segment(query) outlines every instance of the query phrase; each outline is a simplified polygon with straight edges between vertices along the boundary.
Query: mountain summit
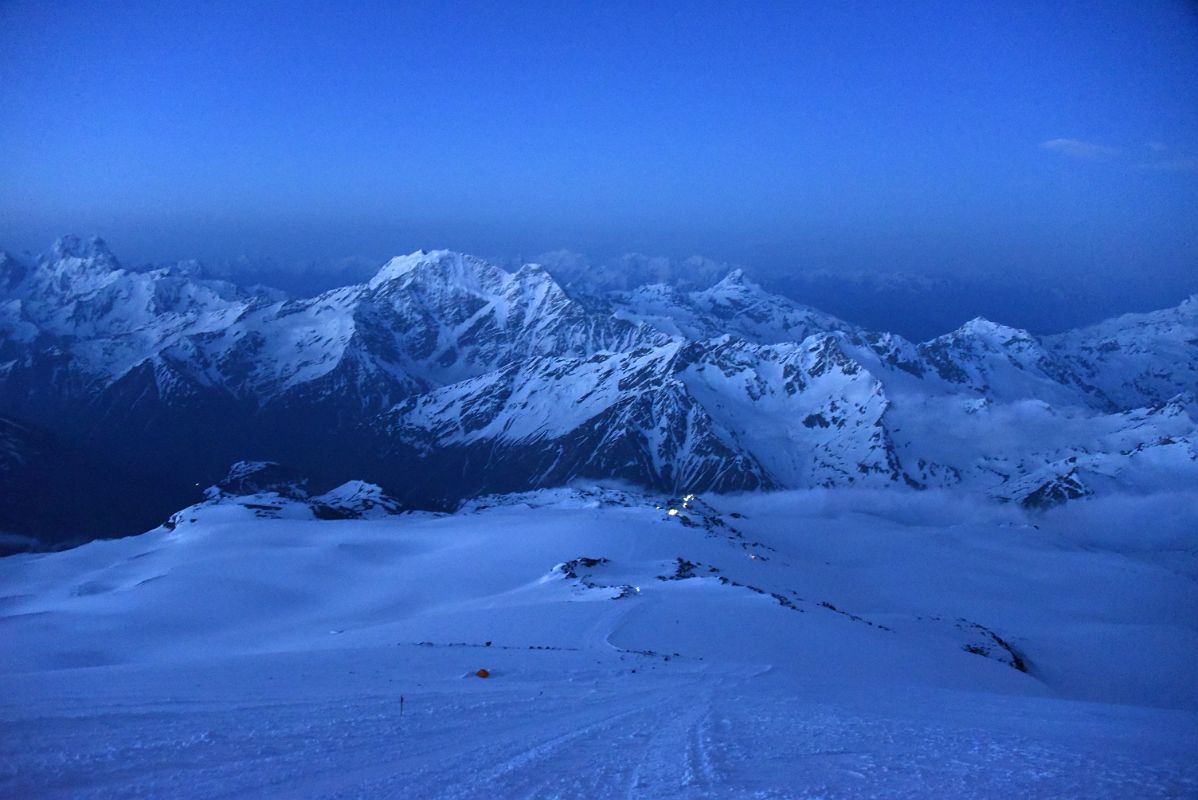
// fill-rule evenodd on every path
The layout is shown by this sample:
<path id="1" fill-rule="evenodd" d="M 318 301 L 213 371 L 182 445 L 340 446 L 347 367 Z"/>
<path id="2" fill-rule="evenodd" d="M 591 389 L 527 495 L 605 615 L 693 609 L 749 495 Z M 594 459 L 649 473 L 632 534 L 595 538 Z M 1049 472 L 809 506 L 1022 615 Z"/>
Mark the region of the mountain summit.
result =
<path id="1" fill-rule="evenodd" d="M 389 260 L 369 281 L 294 300 L 202 278 L 199 269 L 124 270 L 102 241 L 66 237 L 29 268 L 8 256 L 0 264 L 0 415 L 85 446 L 91 459 L 108 459 L 177 488 L 165 501 L 177 506 L 238 460 L 279 460 L 331 484 L 365 478 L 405 503 L 446 508 L 477 494 L 560 485 L 579 478 L 619 480 L 668 492 L 823 486 L 946 487 L 1027 503 L 1059 502 L 1120 486 L 1161 486 L 1195 477 L 1195 420 L 1175 396 L 1198 396 L 1198 307 L 1193 298 L 1172 309 L 1124 317 L 1054 337 L 1041 337 L 978 318 L 943 336 L 916 344 L 893 334 L 873 332 L 764 290 L 736 269 L 703 289 L 659 283 L 607 292 L 600 304 L 578 302 L 546 269 L 530 264 L 511 272 L 462 252 L 423 250 Z"/>

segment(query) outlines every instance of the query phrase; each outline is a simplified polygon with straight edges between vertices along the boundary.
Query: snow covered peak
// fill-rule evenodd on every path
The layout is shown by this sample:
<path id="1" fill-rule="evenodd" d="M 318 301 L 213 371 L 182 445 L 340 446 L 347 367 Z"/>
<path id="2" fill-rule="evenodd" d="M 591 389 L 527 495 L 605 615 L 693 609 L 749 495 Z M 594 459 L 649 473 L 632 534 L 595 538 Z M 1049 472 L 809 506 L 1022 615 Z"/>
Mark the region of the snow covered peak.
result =
<path id="1" fill-rule="evenodd" d="M 429 251 L 419 250 L 405 256 L 398 256 L 389 260 L 367 284 L 373 290 L 392 284 L 403 283 L 418 279 L 471 289 L 502 283 L 507 274 L 498 267 L 479 258 L 448 250 L 437 250 Z"/>
<path id="2" fill-rule="evenodd" d="M 52 255 L 55 260 L 76 259 L 102 264 L 111 269 L 119 268 L 119 264 L 105 241 L 97 235 L 85 240 L 75 235 L 67 235 L 57 239 L 52 248 Z"/>
<path id="3" fill-rule="evenodd" d="M 379 518 L 399 513 L 402 509 L 401 504 L 389 496 L 377 485 L 359 480 L 351 480 L 323 494 L 311 498 L 310 503 L 317 518 L 324 519 L 346 519 Z"/>
<path id="4" fill-rule="evenodd" d="M 72 235 L 62 237 L 55 242 L 49 253 L 41 256 L 35 266 L 23 280 L 21 293 L 36 301 L 52 302 L 58 305 L 69 303 L 75 298 L 95 291 L 111 283 L 125 273 L 120 264 L 102 239 L 94 237 L 86 241 Z"/>
<path id="5" fill-rule="evenodd" d="M 524 263 L 514 274 L 517 276 L 543 276 L 547 279 L 552 280 L 552 278 L 542 265 L 538 263 Z"/>
<path id="6" fill-rule="evenodd" d="M 422 263 L 430 259 L 434 260 L 439 256 L 448 255 L 448 251 L 435 251 L 431 253 L 422 249 L 406 255 L 394 257 L 384 264 L 368 283 L 371 288 L 376 288 L 381 285 L 401 278 L 416 268 Z"/>
<path id="7" fill-rule="evenodd" d="M 206 265 L 197 259 L 186 259 L 161 268 L 160 272 L 165 275 L 196 280 L 209 280 L 218 281 L 223 284 L 232 285 L 225 281 L 213 276 Z"/>
<path id="8" fill-rule="evenodd" d="M 666 284 L 647 285 L 632 291 L 613 295 L 613 304 L 619 317 L 651 325 L 670 335 L 694 339 L 706 339 L 729 334 L 757 343 L 799 342 L 813 334 L 834 331 L 856 331 L 855 327 L 840 319 L 769 292 L 747 278 L 742 270 L 734 269 L 716 284 L 704 290 L 687 292 Z"/>
<path id="9" fill-rule="evenodd" d="M 714 290 L 720 287 L 729 288 L 758 288 L 756 284 L 748 279 L 741 268 L 735 268 L 710 289 Z"/>
<path id="10" fill-rule="evenodd" d="M 1023 340 L 1032 340 L 1032 336 L 1028 331 L 994 322 L 979 315 L 965 323 L 949 336 L 963 336 L 984 339 L 993 344 L 1003 344 L 1014 341 Z"/>
<path id="11" fill-rule="evenodd" d="M 729 265 L 696 256 L 680 261 L 634 253 L 628 253 L 605 262 L 593 262 L 579 254 L 563 250 L 543 254 L 537 258 L 560 284 L 574 296 L 594 298 L 612 292 L 625 292 L 656 284 L 665 284 L 683 291 L 692 291 L 710 287 L 727 274 Z"/>
<path id="12" fill-rule="evenodd" d="M 1198 393 L 1198 295 L 1192 295 L 1177 306 L 1152 312 L 1126 314 L 1087 327 L 1044 338 L 1046 343 L 1089 381 L 1096 385 L 1120 407 L 1129 408 L 1164 401 L 1179 393 Z"/>
<path id="13" fill-rule="evenodd" d="M 708 289 L 689 293 L 692 302 L 722 316 L 740 313 L 751 308 L 762 310 L 768 309 L 767 314 L 784 316 L 789 313 L 798 311 L 804 316 L 821 316 L 830 321 L 834 318 L 777 295 L 773 295 L 751 280 L 739 268 L 730 272 L 722 279 Z M 838 327 L 844 324 L 837 319 L 832 327 Z M 720 312 L 721 307 L 726 310 Z"/>
<path id="14" fill-rule="evenodd" d="M 39 332 L 65 337 L 78 345 L 73 347 L 79 365 L 107 384 L 137 364 L 188 335 L 224 328 L 256 300 L 230 283 L 200 279 L 195 264 L 138 271 L 123 269 L 102 239 L 59 238 L 49 252 L 39 257 L 32 268 L 0 262 L 0 289 L 10 301 L 7 324 L 0 319 L 0 328 L 9 336 L 29 341 Z"/>
<path id="15" fill-rule="evenodd" d="M 262 473 L 273 468 L 279 467 L 278 462 L 268 461 L 261 461 L 241 460 L 232 464 L 224 481 L 229 482 L 234 482 L 243 480 L 253 475 Z"/>
<path id="16" fill-rule="evenodd" d="M 533 282 L 549 285 L 560 291 L 552 276 L 538 263 L 526 263 L 512 274 L 479 257 L 448 250 L 419 250 L 407 255 L 395 257 L 388 261 L 368 283 L 369 288 L 378 289 L 394 285 L 407 285 L 417 282 L 431 289 L 438 287 L 445 290 L 462 289 L 473 293 L 500 294 L 515 282 Z"/>
<path id="17" fill-rule="evenodd" d="M 385 493 L 379 486 L 359 480 L 351 480 L 323 494 L 310 494 L 307 478 L 291 468 L 270 461 L 241 461 L 233 464 L 227 477 L 204 492 L 205 500 L 173 515 L 166 526 L 168 530 L 176 530 L 184 521 L 195 523 L 198 518 L 229 518 L 230 511 L 238 518 L 350 520 L 355 519 L 376 519 L 400 513 L 403 509 L 400 503 Z"/>
<path id="18" fill-rule="evenodd" d="M 272 461 L 238 461 L 232 465 L 226 477 L 215 485 L 205 490 L 205 495 L 209 500 L 229 496 L 243 496 L 269 492 L 297 499 L 308 497 L 307 487 L 308 479 L 293 469 Z"/>
<path id="19" fill-rule="evenodd" d="M 698 302 L 708 305 L 757 302 L 776 303 L 781 299 L 771 295 L 760 286 L 748 278 L 742 269 L 736 267 L 711 287 L 691 294 Z"/>

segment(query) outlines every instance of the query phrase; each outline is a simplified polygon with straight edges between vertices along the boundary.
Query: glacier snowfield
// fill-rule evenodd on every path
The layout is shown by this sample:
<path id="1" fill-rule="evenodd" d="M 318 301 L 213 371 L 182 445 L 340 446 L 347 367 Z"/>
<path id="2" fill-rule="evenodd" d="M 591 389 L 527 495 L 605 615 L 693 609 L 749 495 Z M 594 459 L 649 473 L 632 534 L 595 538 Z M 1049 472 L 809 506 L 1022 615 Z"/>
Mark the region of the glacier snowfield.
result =
<path id="1" fill-rule="evenodd" d="M 174 527 L 65 551 L 0 558 L 0 796 L 16 798 L 235 797 L 338 798 L 527 798 L 1191 797 L 1198 793 L 1198 524 L 1198 509 L 1187 494 L 1096 499 L 1040 513 L 939 494 L 842 490 L 670 498 L 606 489 L 568 489 L 478 500 L 454 515 L 411 513 L 361 520 L 316 520 L 308 506 L 271 494 L 206 502 L 176 514 Z"/>

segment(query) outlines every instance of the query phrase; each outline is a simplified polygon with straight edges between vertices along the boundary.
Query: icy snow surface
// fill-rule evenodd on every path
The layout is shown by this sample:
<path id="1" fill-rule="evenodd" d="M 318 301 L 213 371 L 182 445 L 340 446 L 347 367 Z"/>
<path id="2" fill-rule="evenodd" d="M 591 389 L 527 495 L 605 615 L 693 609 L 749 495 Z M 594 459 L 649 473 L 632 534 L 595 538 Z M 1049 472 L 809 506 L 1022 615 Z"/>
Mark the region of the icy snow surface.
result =
<path id="1" fill-rule="evenodd" d="M 406 514 L 370 520 L 317 521 L 300 502 L 271 494 L 270 504 L 298 509 L 262 515 L 263 497 L 212 500 L 174 515 L 174 527 L 52 554 L 19 555 L 0 560 L 0 674 L 0 796 L 15 798 L 197 797 L 542 798 L 1187 797 L 1198 791 L 1196 511 L 1187 496 L 1092 500 L 1036 515 L 927 493 L 810 491 L 735 497 L 646 497 L 614 490 L 578 489 L 479 499 L 454 515 Z M 1153 520 L 1139 531 L 1127 519 Z"/>

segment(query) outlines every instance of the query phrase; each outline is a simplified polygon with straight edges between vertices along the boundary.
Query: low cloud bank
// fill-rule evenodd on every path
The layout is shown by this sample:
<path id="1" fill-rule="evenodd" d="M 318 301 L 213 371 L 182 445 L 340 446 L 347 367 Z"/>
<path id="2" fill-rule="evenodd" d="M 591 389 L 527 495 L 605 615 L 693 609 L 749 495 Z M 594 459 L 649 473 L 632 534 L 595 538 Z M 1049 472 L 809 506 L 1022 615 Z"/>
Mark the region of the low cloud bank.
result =
<path id="1" fill-rule="evenodd" d="M 1047 541 L 1055 538 L 1082 549 L 1099 549 L 1129 554 L 1174 553 L 1198 556 L 1198 491 L 1168 491 L 1141 495 L 1113 494 L 1069 502 L 1047 511 L 1027 510 L 1013 504 L 1005 504 L 977 495 L 939 490 L 922 491 L 851 489 L 840 488 L 787 491 L 739 498 L 768 511 L 784 510 L 795 517 L 811 519 L 842 519 L 852 516 L 873 516 L 905 526 L 935 528 L 981 525 L 1014 525 L 1039 527 Z"/>

